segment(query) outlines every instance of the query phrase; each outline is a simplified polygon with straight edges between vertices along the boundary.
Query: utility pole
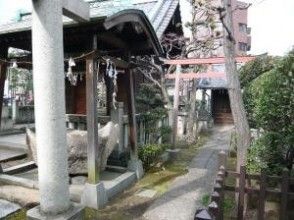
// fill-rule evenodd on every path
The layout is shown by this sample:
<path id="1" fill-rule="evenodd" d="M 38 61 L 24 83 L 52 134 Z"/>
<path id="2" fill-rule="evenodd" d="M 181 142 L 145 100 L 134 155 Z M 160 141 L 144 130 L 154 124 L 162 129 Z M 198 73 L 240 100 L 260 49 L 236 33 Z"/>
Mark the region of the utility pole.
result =
<path id="1" fill-rule="evenodd" d="M 235 128 L 237 137 L 237 170 L 240 170 L 240 165 L 244 164 L 246 157 L 247 150 L 250 144 L 250 131 L 246 114 L 243 101 L 242 96 L 239 78 L 237 71 L 236 63 L 235 58 L 235 41 L 233 31 L 232 8 L 231 0 L 222 0 L 224 10 L 220 14 L 222 22 L 223 20 L 224 32 L 224 47 L 225 61 L 226 74 L 228 85 L 228 89 L 231 109 L 234 121 Z"/>

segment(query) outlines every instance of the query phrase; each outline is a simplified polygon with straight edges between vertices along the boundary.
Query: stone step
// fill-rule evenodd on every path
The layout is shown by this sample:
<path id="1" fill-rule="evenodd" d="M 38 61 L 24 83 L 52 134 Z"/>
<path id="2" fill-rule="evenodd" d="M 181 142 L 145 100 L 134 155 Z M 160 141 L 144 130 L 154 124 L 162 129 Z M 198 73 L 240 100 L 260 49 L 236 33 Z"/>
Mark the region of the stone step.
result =
<path id="1" fill-rule="evenodd" d="M 122 174 L 117 177 L 118 178 L 113 179 L 110 181 L 102 181 L 104 184 L 106 191 L 108 199 L 111 199 L 118 194 L 122 192 L 126 189 L 130 187 L 132 184 L 136 182 L 136 174 L 133 172 L 129 172 L 129 171 Z"/>
<path id="2" fill-rule="evenodd" d="M 5 200 L 0 199 L 0 219 L 5 219 L 7 216 L 12 214 L 16 212 L 22 208 L 19 205 L 9 202 Z"/>
<path id="3" fill-rule="evenodd" d="M 18 144 L 7 143 L 5 142 L 6 143 L 1 142 L 0 145 L 0 162 L 5 162 L 13 160 L 22 159 L 26 157 L 27 156 L 27 152 L 22 148 L 21 149 L 22 145 L 15 146 Z"/>
<path id="4" fill-rule="evenodd" d="M 127 169 L 126 167 L 116 166 L 111 165 L 107 165 L 106 168 L 106 170 L 114 172 L 123 173 L 124 173 L 128 170 Z"/>

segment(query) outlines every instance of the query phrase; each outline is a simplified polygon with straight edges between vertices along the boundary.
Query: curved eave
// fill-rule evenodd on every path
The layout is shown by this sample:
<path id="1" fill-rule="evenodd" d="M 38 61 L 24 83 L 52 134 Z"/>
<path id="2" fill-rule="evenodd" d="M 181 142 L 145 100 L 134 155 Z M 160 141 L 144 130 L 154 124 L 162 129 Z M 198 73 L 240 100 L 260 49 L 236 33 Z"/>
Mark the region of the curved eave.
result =
<path id="1" fill-rule="evenodd" d="M 153 52 L 154 50 L 155 55 L 160 57 L 163 56 L 164 52 L 159 41 L 155 32 L 149 20 L 143 11 L 134 9 L 128 9 L 119 12 L 107 18 L 104 23 L 104 27 L 108 30 L 118 25 L 120 25 L 126 23 L 137 23 L 140 25 L 152 46 Z"/>

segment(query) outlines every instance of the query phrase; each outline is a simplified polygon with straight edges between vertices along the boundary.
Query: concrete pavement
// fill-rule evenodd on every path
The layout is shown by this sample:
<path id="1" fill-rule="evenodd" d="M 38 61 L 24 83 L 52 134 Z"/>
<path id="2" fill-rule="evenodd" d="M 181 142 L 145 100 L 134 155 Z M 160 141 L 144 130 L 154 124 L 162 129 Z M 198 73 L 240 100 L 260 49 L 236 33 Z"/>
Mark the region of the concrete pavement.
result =
<path id="1" fill-rule="evenodd" d="M 175 179 L 168 191 L 154 202 L 147 210 L 144 214 L 142 218 L 149 220 L 193 220 L 196 209 L 202 206 L 201 201 L 204 195 L 211 193 L 217 171 L 218 157 L 218 152 L 223 149 L 226 150 L 229 148 L 230 136 L 233 127 L 228 125 L 229 126 L 215 127 L 213 130 L 211 135 L 206 143 L 199 151 L 190 164 L 188 173 Z"/>

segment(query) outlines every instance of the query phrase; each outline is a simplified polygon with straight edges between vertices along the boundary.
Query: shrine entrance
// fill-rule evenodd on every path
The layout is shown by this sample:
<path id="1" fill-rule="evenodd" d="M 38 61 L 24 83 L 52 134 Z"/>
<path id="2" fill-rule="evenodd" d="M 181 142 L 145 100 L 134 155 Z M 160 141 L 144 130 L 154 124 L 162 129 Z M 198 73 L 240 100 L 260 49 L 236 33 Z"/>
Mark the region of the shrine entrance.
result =
<path id="1" fill-rule="evenodd" d="M 227 89 L 215 89 L 217 90 L 212 90 L 212 115 L 215 123 L 218 124 L 233 124 L 233 119 L 231 110 L 230 106 L 230 102 L 229 98 L 228 91 Z"/>

